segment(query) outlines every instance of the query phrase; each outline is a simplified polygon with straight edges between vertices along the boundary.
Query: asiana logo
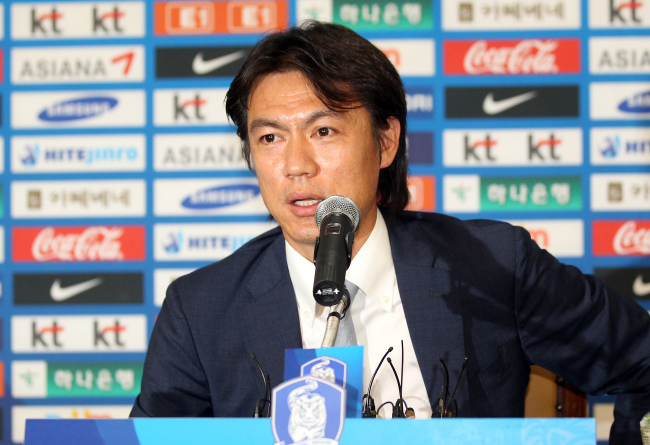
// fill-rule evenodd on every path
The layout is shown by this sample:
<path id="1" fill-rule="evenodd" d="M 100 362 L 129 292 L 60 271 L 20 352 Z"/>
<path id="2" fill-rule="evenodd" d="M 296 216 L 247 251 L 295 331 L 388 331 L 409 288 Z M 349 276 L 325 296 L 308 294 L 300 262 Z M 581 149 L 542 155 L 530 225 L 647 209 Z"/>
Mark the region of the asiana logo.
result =
<path id="1" fill-rule="evenodd" d="M 103 114 L 117 106 L 119 100 L 109 97 L 88 97 L 90 98 L 76 99 L 57 103 L 42 111 L 38 116 L 39 120 L 51 122 L 58 122 L 73 121 L 95 117 Z"/>
<path id="2" fill-rule="evenodd" d="M 620 103 L 618 107 L 621 111 L 625 112 L 636 113 L 650 113 L 650 91 L 645 91 L 647 92 L 638 93 Z"/>
<path id="3" fill-rule="evenodd" d="M 331 445 L 338 444 L 338 440 L 342 432 L 345 415 L 345 390 L 336 384 L 310 376 L 290 380 L 278 386 L 273 390 L 272 403 L 272 431 L 278 445 L 302 444 L 307 445 Z"/>
<path id="4" fill-rule="evenodd" d="M 237 185 L 220 186 L 201 190 L 187 197 L 181 203 L 182 207 L 193 209 L 212 209 L 226 207 L 235 205 L 251 200 L 261 193 L 258 185 L 248 184 L 239 184 Z"/>

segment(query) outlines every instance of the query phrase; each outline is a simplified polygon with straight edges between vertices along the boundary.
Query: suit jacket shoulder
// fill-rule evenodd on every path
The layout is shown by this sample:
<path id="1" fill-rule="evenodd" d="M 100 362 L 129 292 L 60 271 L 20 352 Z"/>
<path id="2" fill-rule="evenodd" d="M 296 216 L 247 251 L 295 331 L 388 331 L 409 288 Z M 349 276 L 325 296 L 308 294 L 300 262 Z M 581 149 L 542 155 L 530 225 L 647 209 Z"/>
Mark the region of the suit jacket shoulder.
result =
<path id="1" fill-rule="evenodd" d="M 561 376 L 590 394 L 618 394 L 610 443 L 639 443 L 638 423 L 642 415 L 650 409 L 650 316 L 637 303 L 618 294 L 595 277 L 559 261 L 536 244 L 524 229 L 500 222 L 483 220 L 464 221 L 438 214 L 415 214 L 406 212 L 393 220 L 387 219 L 398 281 L 412 338 L 426 338 L 426 344 L 414 339 L 419 362 L 434 366 L 434 361 L 426 357 L 436 345 L 443 344 L 449 351 L 437 349 L 458 363 L 464 353 L 469 358 L 466 379 L 460 386 L 459 409 L 468 416 L 518 416 L 523 414 L 523 396 L 528 380 L 529 364 L 537 364 Z M 432 373 L 433 391 L 440 389 L 440 374 Z M 431 321 L 444 324 L 445 329 L 430 328 Z M 400 282 L 400 275 L 418 283 Z M 430 373 L 424 366 L 423 375 Z"/>
<path id="2" fill-rule="evenodd" d="M 435 213 L 403 212 L 398 217 L 386 217 L 394 257 L 400 261 L 421 263 L 430 260 L 436 262 L 432 266 L 464 273 L 465 277 L 476 275 L 483 281 L 490 278 L 483 274 L 474 272 L 482 266 L 493 269 L 497 265 L 509 271 L 513 271 L 518 242 L 530 242 L 530 237 L 524 229 L 499 221 L 482 219 L 466 220 Z M 418 249 L 415 253 L 414 246 Z"/>
<path id="3" fill-rule="evenodd" d="M 182 303 L 187 299 L 186 304 L 192 305 L 199 298 L 206 298 L 216 305 L 233 303 L 228 297 L 242 287 L 242 284 L 247 285 L 257 280 L 259 273 L 263 273 L 263 269 L 272 267 L 272 274 L 266 276 L 272 280 L 282 279 L 283 270 L 281 261 L 266 261 L 270 259 L 284 257 L 284 240 L 280 228 L 276 227 L 254 238 L 246 243 L 227 257 L 200 268 L 175 280 L 174 285 L 178 291 Z M 269 282 L 268 286 L 273 286 L 276 282 Z"/>

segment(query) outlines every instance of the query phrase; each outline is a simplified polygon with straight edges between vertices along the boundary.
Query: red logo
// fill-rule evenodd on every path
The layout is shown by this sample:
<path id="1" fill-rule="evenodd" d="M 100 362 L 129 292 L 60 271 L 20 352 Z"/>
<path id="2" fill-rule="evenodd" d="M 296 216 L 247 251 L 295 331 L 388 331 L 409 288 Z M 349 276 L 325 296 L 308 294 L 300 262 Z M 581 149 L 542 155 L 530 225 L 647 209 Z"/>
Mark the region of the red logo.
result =
<path id="1" fill-rule="evenodd" d="M 260 33 L 288 28 L 288 9 L 287 0 L 247 1 L 238 1 L 180 2 L 156 2 L 154 6 L 154 31 L 156 35 L 184 35 L 232 33 Z"/>
<path id="2" fill-rule="evenodd" d="M 98 261 L 128 261 L 145 259 L 145 231 L 143 226 L 99 226 L 77 227 L 49 227 L 32 227 L 16 228 L 12 229 L 13 251 L 13 260 L 19 262 Z"/>
<path id="3" fill-rule="evenodd" d="M 232 1 L 228 3 L 228 31 L 234 33 L 260 33 L 279 28 L 286 28 L 286 22 L 287 18 L 286 9 L 286 3 L 275 1 Z"/>
<path id="4" fill-rule="evenodd" d="M 492 75 L 580 73 L 580 39 L 525 39 L 523 40 L 489 40 L 467 41 L 444 41 L 444 74 L 471 75 Z"/>
<path id="5" fill-rule="evenodd" d="M 410 195 L 410 199 L 406 209 L 414 211 L 435 211 L 435 178 L 432 176 L 417 175 L 417 176 L 410 175 L 407 180 L 407 185 Z"/>
<path id="6" fill-rule="evenodd" d="M 593 255 L 606 256 L 612 255 L 621 256 L 629 256 L 650 255 L 650 220 L 631 220 L 627 221 L 594 221 L 592 226 L 593 240 Z"/>
<path id="7" fill-rule="evenodd" d="M 212 2 L 158 2 L 154 4 L 155 20 L 155 33 L 160 35 L 171 34 L 210 34 L 216 32 L 216 25 L 215 23 L 217 16 L 215 9 L 216 5 Z"/>
<path id="8" fill-rule="evenodd" d="M 135 54 L 133 50 L 129 52 L 115 57 L 111 60 L 111 63 L 115 64 L 116 63 L 124 62 L 124 69 L 123 73 L 125 76 L 129 73 L 132 63 Z"/>

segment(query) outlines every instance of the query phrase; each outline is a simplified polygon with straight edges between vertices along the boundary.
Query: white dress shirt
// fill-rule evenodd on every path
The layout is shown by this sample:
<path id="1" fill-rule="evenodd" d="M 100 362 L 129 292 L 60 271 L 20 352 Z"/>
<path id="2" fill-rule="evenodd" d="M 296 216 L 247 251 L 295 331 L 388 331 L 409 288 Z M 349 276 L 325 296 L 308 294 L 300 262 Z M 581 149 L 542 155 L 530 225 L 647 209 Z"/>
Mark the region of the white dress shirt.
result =
<path id="1" fill-rule="evenodd" d="M 359 345 L 364 347 L 363 394 L 367 391 L 368 384 L 382 357 L 390 347 L 395 348 L 389 355 L 399 376 L 401 369 L 401 339 L 404 343 L 404 372 L 402 393 L 407 405 L 414 409 L 417 418 L 430 418 L 432 413 L 428 397 L 409 333 L 397 283 L 386 225 L 381 214 L 378 210 L 376 224 L 368 239 L 353 259 L 345 277 L 366 293 L 360 293 L 354 299 L 346 316 L 351 316 Z M 324 335 L 329 308 L 318 305 L 313 298 L 312 291 L 315 272 L 315 266 L 285 242 L 287 262 L 298 305 L 303 348 L 320 348 Z M 391 367 L 385 359 L 375 378 L 371 392 L 376 407 L 387 401 L 395 403 L 399 397 L 397 382 Z M 392 407 L 388 403 L 379 413 L 380 417 L 387 418 L 392 417 Z"/>

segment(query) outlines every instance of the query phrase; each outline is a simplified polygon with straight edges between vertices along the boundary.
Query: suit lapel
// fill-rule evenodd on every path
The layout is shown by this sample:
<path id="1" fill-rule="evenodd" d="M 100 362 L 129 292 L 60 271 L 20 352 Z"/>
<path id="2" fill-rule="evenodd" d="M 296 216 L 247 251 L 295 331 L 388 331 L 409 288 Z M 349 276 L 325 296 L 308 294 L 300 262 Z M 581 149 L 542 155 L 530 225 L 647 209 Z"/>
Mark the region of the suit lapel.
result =
<path id="1" fill-rule="evenodd" d="M 409 230 L 401 230 L 389 227 L 389 235 L 399 290 L 411 338 L 429 397 L 433 408 L 437 405 L 441 387 L 446 384 L 445 374 L 439 359 L 444 358 L 450 373 L 449 383 L 451 391 L 456 384 L 465 353 L 464 348 L 460 288 L 454 281 L 452 272 L 441 256 L 440 247 L 444 243 L 437 244 L 428 236 Z M 460 404 L 466 393 L 467 384 L 461 381 L 456 398 Z"/>
<path id="2" fill-rule="evenodd" d="M 284 382 L 284 349 L 301 348 L 302 344 L 296 299 L 286 262 L 284 238 L 280 235 L 269 248 L 261 254 L 249 276 L 256 278 L 247 282 L 242 310 L 238 313 L 244 334 L 244 340 L 248 353 L 254 353 L 265 371 L 270 374 L 272 387 Z"/>

